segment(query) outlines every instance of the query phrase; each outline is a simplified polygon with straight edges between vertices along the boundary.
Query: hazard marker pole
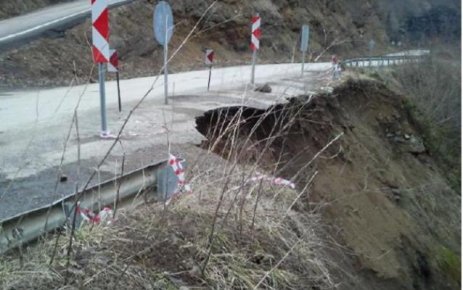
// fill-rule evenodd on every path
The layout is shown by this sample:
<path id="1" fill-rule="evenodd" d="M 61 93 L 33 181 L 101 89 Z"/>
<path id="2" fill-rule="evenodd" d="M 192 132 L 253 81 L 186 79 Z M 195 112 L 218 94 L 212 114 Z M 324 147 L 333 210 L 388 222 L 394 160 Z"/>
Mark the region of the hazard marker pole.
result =
<path id="1" fill-rule="evenodd" d="M 255 83 L 255 68 L 257 57 L 257 50 L 255 50 L 253 51 L 252 60 L 252 67 L 251 80 L 251 84 L 254 85 Z"/>
<path id="2" fill-rule="evenodd" d="M 257 60 L 257 52 L 260 46 L 261 28 L 260 29 L 261 23 L 261 18 L 258 13 L 256 15 L 252 17 L 252 25 L 251 46 L 252 51 L 253 49 L 252 63 L 251 84 L 254 85 L 255 83 L 255 68 Z"/>
<path id="3" fill-rule="evenodd" d="M 109 49 L 109 23 L 108 19 L 109 15 L 108 8 L 108 0 L 91 0 L 92 28 L 92 50 L 94 62 L 98 64 L 99 75 L 100 95 L 101 125 L 101 129 L 100 136 L 104 138 L 108 137 L 110 133 L 107 128 L 106 113 L 105 86 L 105 68 L 104 63 L 108 63 L 110 58 Z"/>
<path id="4" fill-rule="evenodd" d="M 210 89 L 211 78 L 212 72 L 212 66 L 213 65 L 209 66 L 209 71 L 208 86 L 207 90 L 209 93 Z"/>
<path id="5" fill-rule="evenodd" d="M 117 86 L 118 96 L 118 107 L 120 113 L 122 109 L 121 102 L 120 86 L 119 75 L 119 66 L 118 55 L 116 50 L 112 49 L 111 51 L 110 49 L 110 60 L 108 63 L 108 72 L 112 72 L 116 73 Z"/>
<path id="6" fill-rule="evenodd" d="M 209 68 L 209 74 L 207 91 L 211 90 L 210 89 L 211 78 L 212 72 L 212 68 L 214 60 L 214 55 L 215 55 L 213 50 L 211 49 L 206 49 L 205 52 L 205 63 Z"/>

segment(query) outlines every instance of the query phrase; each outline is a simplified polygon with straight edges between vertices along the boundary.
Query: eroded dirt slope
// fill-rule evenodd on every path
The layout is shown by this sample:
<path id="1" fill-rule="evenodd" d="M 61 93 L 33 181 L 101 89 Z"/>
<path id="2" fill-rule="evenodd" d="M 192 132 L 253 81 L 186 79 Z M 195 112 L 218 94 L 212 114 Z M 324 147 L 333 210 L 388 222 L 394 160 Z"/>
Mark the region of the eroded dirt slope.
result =
<path id="1" fill-rule="evenodd" d="M 345 251 L 355 257 L 352 267 L 359 279 L 365 279 L 372 289 L 456 289 L 460 287 L 460 195 L 450 187 L 442 172 L 441 167 L 430 154 L 404 104 L 404 98 L 388 90 L 384 85 L 374 81 L 356 81 L 350 80 L 334 90 L 333 94 L 324 94 L 311 98 L 307 96 L 291 99 L 287 105 L 279 105 L 264 111 L 247 108 L 232 108 L 209 112 L 197 120 L 198 129 L 212 141 L 206 145 L 227 158 L 237 158 L 244 162 L 256 161 L 263 167 L 279 175 L 296 180 L 301 189 L 310 177 L 315 175 L 313 184 L 304 197 L 306 207 L 298 210 L 321 210 L 327 220 L 331 224 L 339 242 L 346 247 Z"/>

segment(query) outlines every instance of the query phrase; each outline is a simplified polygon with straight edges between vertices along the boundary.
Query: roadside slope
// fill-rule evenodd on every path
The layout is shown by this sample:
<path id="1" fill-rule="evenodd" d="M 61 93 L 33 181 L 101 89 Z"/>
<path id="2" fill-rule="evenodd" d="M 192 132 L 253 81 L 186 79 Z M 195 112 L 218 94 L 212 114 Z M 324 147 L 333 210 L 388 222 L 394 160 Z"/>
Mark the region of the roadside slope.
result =
<path id="1" fill-rule="evenodd" d="M 404 97 L 394 93 L 377 81 L 361 80 L 349 80 L 331 93 L 313 97 L 292 98 L 289 105 L 278 105 L 268 110 L 258 110 L 251 108 L 240 108 L 211 111 L 197 120 L 198 129 L 211 141 L 204 145 L 227 158 L 237 158 L 244 162 L 255 160 L 263 167 L 287 178 L 293 178 L 301 187 L 310 176 L 316 174 L 313 187 L 303 198 L 305 205 L 300 211 L 320 209 L 328 222 L 334 227 L 337 239 L 356 260 L 352 264 L 359 278 L 378 284 L 370 289 L 456 289 L 460 287 L 460 195 L 452 189 L 443 173 L 441 164 L 429 154 L 416 123 L 407 110 Z"/>

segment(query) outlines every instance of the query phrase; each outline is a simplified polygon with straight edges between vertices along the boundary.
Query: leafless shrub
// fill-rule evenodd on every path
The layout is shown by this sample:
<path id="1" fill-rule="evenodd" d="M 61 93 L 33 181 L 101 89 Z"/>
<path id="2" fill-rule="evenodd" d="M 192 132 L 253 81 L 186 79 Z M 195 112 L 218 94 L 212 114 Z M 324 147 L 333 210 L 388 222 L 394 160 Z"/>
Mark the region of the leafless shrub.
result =
<path id="1" fill-rule="evenodd" d="M 383 72 L 379 74 L 381 78 L 407 96 L 409 101 L 406 105 L 409 112 L 423 135 L 428 149 L 446 165 L 449 179 L 454 189 L 458 191 L 460 187 L 461 145 L 461 64 L 460 53 L 448 48 L 437 47 L 429 58 L 423 61 L 400 66 L 390 71 Z"/>

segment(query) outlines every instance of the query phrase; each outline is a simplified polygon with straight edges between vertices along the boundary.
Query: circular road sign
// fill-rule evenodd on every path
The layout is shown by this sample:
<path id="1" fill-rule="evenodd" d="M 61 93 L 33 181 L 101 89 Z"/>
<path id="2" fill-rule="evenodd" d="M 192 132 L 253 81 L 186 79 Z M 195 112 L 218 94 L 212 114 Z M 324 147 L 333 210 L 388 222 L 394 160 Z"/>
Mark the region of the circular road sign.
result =
<path id="1" fill-rule="evenodd" d="M 165 1 L 161 1 L 156 5 L 153 18 L 154 36 L 157 42 L 162 45 L 168 44 L 170 41 L 174 31 L 174 24 L 172 10 L 169 4 Z"/>

